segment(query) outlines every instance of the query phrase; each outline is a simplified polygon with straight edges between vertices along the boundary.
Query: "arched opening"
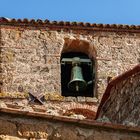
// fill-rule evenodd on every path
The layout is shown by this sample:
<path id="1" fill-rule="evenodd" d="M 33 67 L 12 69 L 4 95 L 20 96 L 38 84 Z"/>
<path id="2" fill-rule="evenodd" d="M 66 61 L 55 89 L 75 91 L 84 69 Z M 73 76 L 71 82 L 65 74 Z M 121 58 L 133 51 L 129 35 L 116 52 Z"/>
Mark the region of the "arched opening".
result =
<path id="1" fill-rule="evenodd" d="M 80 96 L 89 97 L 93 97 L 94 95 L 95 77 L 95 61 L 91 59 L 90 59 L 88 55 L 82 52 L 65 52 L 67 53 L 62 53 L 61 58 L 61 90 L 62 96 L 71 96 L 75 97 Z M 78 59 L 78 60 L 76 59 L 76 63 L 75 60 L 75 58 L 79 58 Z M 74 64 L 77 63 L 78 63 L 77 66 Z M 76 84 L 77 82 L 77 86 Z"/>
<path id="2" fill-rule="evenodd" d="M 95 47 L 91 43 L 86 40 L 82 40 L 77 38 L 73 39 L 74 38 L 65 38 L 64 41 L 64 45 L 61 51 L 61 56 L 60 60 L 61 66 L 61 95 L 64 96 L 69 96 L 78 97 L 76 96 L 90 97 L 97 96 L 96 94 L 96 90 L 97 82 L 96 84 L 97 72 L 96 74 L 97 69 L 96 56 L 96 51 Z M 75 82 L 75 78 L 72 78 L 72 73 L 74 73 L 74 70 L 72 69 L 81 69 L 80 75 L 80 77 L 82 73 L 82 80 L 79 80 L 81 84 L 81 81 L 85 80 L 85 81 L 87 85 L 85 89 L 87 89 L 79 92 L 75 92 L 71 90 L 68 88 L 69 82 L 71 82 L 73 79 Z M 91 65 L 81 62 L 80 64 L 79 67 L 81 68 L 72 68 L 75 67 L 71 64 L 69 63 L 65 63 L 65 65 L 64 65 L 62 60 L 66 58 L 67 59 L 71 59 L 71 63 L 72 63 L 73 58 L 74 58 L 76 57 L 80 58 L 80 61 L 82 60 L 81 59 L 85 59 L 88 61 L 90 61 Z M 75 75 L 77 79 L 77 74 L 75 74 Z M 79 75 L 78 73 L 78 77 L 79 79 Z M 77 73 L 76 71 L 75 73 Z M 82 84 L 83 86 L 83 83 Z"/>

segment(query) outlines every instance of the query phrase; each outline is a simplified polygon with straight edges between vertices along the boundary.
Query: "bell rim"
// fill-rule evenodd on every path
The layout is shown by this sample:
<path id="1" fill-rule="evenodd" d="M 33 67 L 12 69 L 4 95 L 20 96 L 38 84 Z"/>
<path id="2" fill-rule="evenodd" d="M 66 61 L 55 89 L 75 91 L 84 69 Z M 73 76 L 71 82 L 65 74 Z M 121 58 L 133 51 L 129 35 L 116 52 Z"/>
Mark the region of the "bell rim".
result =
<path id="1" fill-rule="evenodd" d="M 86 87 L 82 89 L 86 89 L 87 85 L 86 81 L 85 80 L 77 79 L 79 81 L 83 82 L 85 86 L 82 87 Z M 71 83 L 76 82 L 77 82 L 76 79 L 71 81 L 68 83 L 68 88 L 71 89 L 72 89 L 70 85 Z M 80 91 L 82 91 L 81 89 Z"/>

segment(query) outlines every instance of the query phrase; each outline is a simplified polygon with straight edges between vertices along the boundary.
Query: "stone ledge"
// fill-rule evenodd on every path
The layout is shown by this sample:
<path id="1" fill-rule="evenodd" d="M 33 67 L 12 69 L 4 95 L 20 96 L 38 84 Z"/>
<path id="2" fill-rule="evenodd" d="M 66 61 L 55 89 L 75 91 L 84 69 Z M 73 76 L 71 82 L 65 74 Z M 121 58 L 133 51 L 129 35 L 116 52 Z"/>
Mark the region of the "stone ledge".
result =
<path id="1" fill-rule="evenodd" d="M 81 103 L 85 102 L 88 103 L 92 103 L 97 104 L 98 103 L 98 99 L 95 97 L 85 97 L 80 96 L 76 97 L 64 97 L 64 101 L 72 102 L 70 101 L 74 102 L 78 102 Z"/>
<path id="2" fill-rule="evenodd" d="M 83 103 L 81 102 L 92 103 L 96 104 L 98 103 L 98 99 L 95 97 L 85 97 L 81 96 L 75 97 L 70 96 L 68 97 L 61 96 L 60 94 L 56 94 L 52 93 L 53 94 L 46 94 L 44 95 L 45 99 L 45 101 L 43 102 L 50 101 L 61 101 L 72 102 L 76 102 Z M 29 95 L 27 93 L 0 93 L 0 99 L 19 99 L 23 100 L 21 99 L 25 99 L 29 98 Z"/>
<path id="3" fill-rule="evenodd" d="M 29 112 L 31 112 L 39 114 L 44 113 L 44 115 L 60 116 L 64 116 L 69 118 L 82 119 L 94 119 L 97 111 L 97 105 L 96 105 L 93 103 L 85 103 L 87 102 L 81 103 L 75 102 L 57 101 L 50 101 L 46 102 L 42 105 L 35 103 L 29 103 L 27 99 L 22 100 L 14 99 L 16 100 L 10 99 L 12 100 L 2 99 L 4 100 L 0 100 L 0 108 L 3 109 L 13 109 L 17 111 L 21 111 L 25 114 Z M 92 112 L 94 113 L 91 113 Z"/>
<path id="4" fill-rule="evenodd" d="M 113 130 L 124 131 L 129 132 L 140 133 L 140 128 L 138 127 L 126 126 L 117 124 L 107 123 L 98 122 L 95 120 L 80 120 L 71 118 L 56 116 L 55 117 L 53 116 L 47 115 L 43 113 L 42 113 L 26 112 L 26 113 L 22 111 L 18 111 L 17 109 L 9 109 L 1 108 L 0 111 L 4 116 L 4 113 L 9 114 L 15 114 L 17 117 L 17 115 L 21 115 L 25 117 L 38 117 L 36 118 L 40 117 L 46 119 L 48 119 L 50 121 L 56 121 L 68 123 L 77 123 L 75 124 L 79 126 L 81 125 L 85 127 L 93 127 L 104 128 Z"/>

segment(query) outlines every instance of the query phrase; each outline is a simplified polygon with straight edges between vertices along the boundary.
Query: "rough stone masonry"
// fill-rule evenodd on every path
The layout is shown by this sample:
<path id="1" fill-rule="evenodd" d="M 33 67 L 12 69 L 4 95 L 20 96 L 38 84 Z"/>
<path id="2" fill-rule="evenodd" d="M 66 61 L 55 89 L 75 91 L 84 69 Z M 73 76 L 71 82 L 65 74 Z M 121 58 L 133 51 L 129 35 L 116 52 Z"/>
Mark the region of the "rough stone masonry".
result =
<path id="1" fill-rule="evenodd" d="M 102 127 L 100 123 L 95 123 L 95 124 L 89 121 L 87 125 L 83 122 L 82 124 L 82 121 L 78 123 L 69 121 L 70 122 L 62 121 L 58 120 L 42 119 L 34 117 L 28 117 L 16 115 L 12 115 L 3 113 L 0 117 L 0 128 L 1 126 L 0 133 L 0 139 L 3 140 L 139 140 L 140 138 L 140 133 L 134 129 L 133 131 L 129 129 L 129 130 L 120 127 L 116 128 L 115 127 L 103 126 Z"/>
<path id="2" fill-rule="evenodd" d="M 110 95 L 109 97 L 103 106 L 97 119 L 105 122 L 109 122 L 113 123 L 126 125 L 136 127 L 136 126 L 139 127 L 140 125 L 140 120 L 139 116 L 140 112 L 139 109 L 140 105 L 140 65 L 138 65 L 134 68 L 138 68 L 139 70 L 130 76 L 126 77 L 124 80 L 120 80 L 119 82 L 114 85 L 112 84 L 113 85 L 110 91 Z M 134 70 L 133 68 L 132 70 Z"/>
<path id="3" fill-rule="evenodd" d="M 60 61 L 61 53 L 64 52 L 77 51 L 86 53 L 90 58 L 96 60 L 96 80 L 95 78 L 96 85 L 94 90 L 96 98 L 100 100 L 105 89 L 107 85 L 107 81 L 108 77 L 114 77 L 118 75 L 131 68 L 140 62 L 140 33 L 132 32 L 111 31 L 107 31 L 81 30 L 82 29 L 73 30 L 68 28 L 67 30 L 62 27 L 58 29 L 53 29 L 46 27 L 29 27 L 16 25 L 12 26 L 8 25 L 1 25 L 0 30 L 0 89 L 1 93 L 9 93 L 13 94 L 17 92 L 23 93 L 28 92 L 33 92 L 47 94 L 61 94 L 61 76 Z"/>
<path id="4" fill-rule="evenodd" d="M 140 35 L 139 28 L 134 30 L 130 28 L 124 29 L 124 26 L 116 27 L 110 25 L 110 29 L 102 27 L 95 27 L 97 28 L 79 26 L 75 23 L 72 25 L 67 25 L 57 24 L 56 22 L 52 23 L 41 24 L 40 22 L 29 22 L 26 20 L 20 21 L 22 20 L 2 20 L 4 21 L 0 25 L 0 97 L 5 97 L 0 99 L 0 139 L 4 140 L 7 139 L 13 140 L 26 139 L 34 140 L 32 139 L 64 140 L 68 139 L 73 140 L 99 140 L 103 139 L 108 140 L 139 140 L 140 136 L 139 129 L 123 126 L 101 123 L 93 120 L 96 114 L 97 104 L 93 104 L 93 98 L 87 97 L 61 97 L 61 70 L 60 61 L 62 53 L 73 52 L 82 52 L 89 56 L 89 58 L 95 61 L 95 87 L 93 91 L 96 98 L 100 100 L 105 90 L 110 78 L 113 78 L 140 63 Z M 46 99 L 47 99 L 43 106 L 30 104 L 28 98 L 24 98 L 28 92 L 39 94 L 44 94 Z M 75 115 L 72 111 L 82 112 L 82 114 Z M 6 98 L 7 96 L 12 98 Z"/>

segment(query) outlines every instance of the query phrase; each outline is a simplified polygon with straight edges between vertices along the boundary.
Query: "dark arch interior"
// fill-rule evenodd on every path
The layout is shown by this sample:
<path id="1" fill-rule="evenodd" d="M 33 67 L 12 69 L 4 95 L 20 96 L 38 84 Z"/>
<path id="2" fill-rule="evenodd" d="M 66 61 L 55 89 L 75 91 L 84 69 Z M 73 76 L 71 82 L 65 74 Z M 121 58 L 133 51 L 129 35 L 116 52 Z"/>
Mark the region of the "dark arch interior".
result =
<path id="1" fill-rule="evenodd" d="M 64 64 L 66 65 L 61 64 L 61 90 L 62 96 L 71 96 L 75 97 L 80 96 L 89 97 L 93 97 L 94 95 L 93 90 L 94 86 L 94 82 L 93 80 L 95 79 L 95 73 L 93 73 L 95 68 L 94 61 L 95 60 L 92 60 L 92 64 L 91 66 L 83 64 L 82 64 L 79 66 L 83 69 L 82 70 L 83 77 L 86 82 L 93 81 L 92 84 L 89 84 L 85 90 L 77 93 L 77 92 L 72 91 L 69 89 L 68 88 L 68 83 L 72 80 L 71 77 L 71 73 L 72 65 L 70 64 Z M 61 61 L 64 58 L 68 58 L 79 57 L 85 59 L 89 59 L 88 55 L 85 54 L 80 52 L 71 52 L 67 53 L 62 53 L 61 57 Z"/>

